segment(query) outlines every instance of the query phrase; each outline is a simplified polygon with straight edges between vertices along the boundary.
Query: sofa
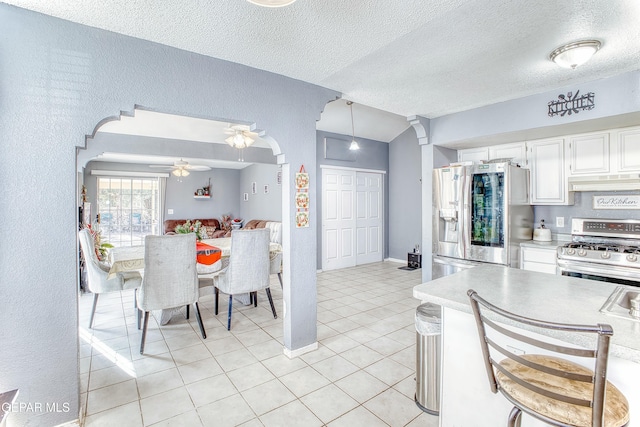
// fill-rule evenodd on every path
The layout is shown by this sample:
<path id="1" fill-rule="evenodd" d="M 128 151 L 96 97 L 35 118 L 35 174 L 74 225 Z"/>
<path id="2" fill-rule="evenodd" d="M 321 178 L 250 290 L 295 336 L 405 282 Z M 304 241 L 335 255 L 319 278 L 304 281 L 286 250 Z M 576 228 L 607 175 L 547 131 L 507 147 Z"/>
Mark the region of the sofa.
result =
<path id="1" fill-rule="evenodd" d="M 254 219 L 249 221 L 244 225 L 243 229 L 268 228 L 270 229 L 270 241 L 275 243 L 282 244 L 281 222 L 277 221 L 259 220 Z M 191 222 L 200 221 L 205 230 L 206 236 L 201 236 L 204 238 L 215 238 L 230 237 L 232 232 L 227 230 L 222 230 L 219 220 L 214 218 L 200 219 L 196 218 L 191 220 Z M 169 219 L 164 221 L 163 226 L 163 234 L 170 234 L 174 233 L 175 227 L 184 223 L 188 220 L 184 219 Z"/>
<path id="2" fill-rule="evenodd" d="M 204 229 L 206 236 L 201 236 L 204 238 L 214 238 L 225 237 L 227 231 L 221 229 L 220 223 L 218 219 L 213 218 L 209 218 L 203 219 L 195 218 L 197 219 L 191 219 L 192 224 L 193 223 L 200 220 L 201 225 Z M 163 222 L 163 234 L 174 234 L 176 226 L 183 224 L 188 220 L 185 219 L 168 219 Z"/>

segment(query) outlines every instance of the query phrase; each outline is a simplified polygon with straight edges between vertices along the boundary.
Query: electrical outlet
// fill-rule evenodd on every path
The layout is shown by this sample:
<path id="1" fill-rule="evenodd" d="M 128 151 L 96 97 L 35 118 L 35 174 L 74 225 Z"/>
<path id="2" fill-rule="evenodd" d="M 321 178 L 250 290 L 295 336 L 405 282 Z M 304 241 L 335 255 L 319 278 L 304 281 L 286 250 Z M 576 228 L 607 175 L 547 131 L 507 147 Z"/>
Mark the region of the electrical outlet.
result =
<path id="1" fill-rule="evenodd" d="M 563 228 L 565 226 L 564 217 L 556 217 L 556 227 L 561 228 Z"/>
<path id="2" fill-rule="evenodd" d="M 172 209 L 168 209 L 167 213 L 169 214 L 167 215 L 172 215 L 174 214 L 174 210 Z"/>

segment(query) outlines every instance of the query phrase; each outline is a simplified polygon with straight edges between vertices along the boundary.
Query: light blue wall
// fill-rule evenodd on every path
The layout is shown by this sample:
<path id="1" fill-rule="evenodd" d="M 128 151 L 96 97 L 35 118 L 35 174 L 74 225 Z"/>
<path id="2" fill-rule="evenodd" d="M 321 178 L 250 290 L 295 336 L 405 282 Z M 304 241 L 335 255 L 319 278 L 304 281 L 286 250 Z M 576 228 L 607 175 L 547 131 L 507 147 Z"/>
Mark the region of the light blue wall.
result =
<path id="1" fill-rule="evenodd" d="M 344 140 L 347 148 L 351 140 L 351 136 L 321 131 L 318 131 L 316 137 L 316 145 L 317 167 L 315 171 L 318 178 L 311 181 L 311 186 L 317 193 L 317 197 L 311 200 L 312 212 L 316 213 L 318 219 L 322 219 L 322 207 L 321 203 L 322 187 L 320 165 L 380 171 L 384 172 L 383 178 L 384 182 L 384 238 L 385 242 L 384 249 L 384 257 L 388 258 L 389 248 L 389 153 L 389 144 L 382 142 L 361 138 L 357 138 L 360 148 L 356 153 L 353 161 L 329 159 L 325 159 L 324 139 L 328 137 L 337 140 Z M 321 269 L 322 263 L 321 244 L 322 240 L 321 229 L 318 227 L 317 234 L 318 247 L 317 260 L 317 268 Z M 306 172 L 310 172 L 310 165 L 305 165 Z M 312 209 L 315 203 L 316 209 Z M 315 187 L 312 182 L 316 182 Z"/>
<path id="2" fill-rule="evenodd" d="M 209 171 L 192 172 L 186 177 L 182 177 L 180 182 L 173 174 L 167 179 L 166 198 L 166 210 L 164 214 L 165 219 L 219 218 L 224 214 L 239 212 L 240 204 L 238 195 L 240 190 L 240 171 L 232 169 L 219 169 L 215 168 Z M 211 199 L 194 199 L 194 193 L 197 189 L 208 185 L 210 179 L 211 184 L 210 193 Z M 173 214 L 168 214 L 168 209 L 173 209 Z"/>
<path id="3" fill-rule="evenodd" d="M 560 127 L 604 118 L 632 113 L 640 112 L 640 70 L 605 79 L 588 82 L 509 101 L 431 119 L 430 142 L 437 145 L 443 145 L 453 142 L 482 137 L 491 142 L 491 137 L 518 131 L 521 139 L 524 130 L 533 135 L 541 129 L 549 129 L 548 136 L 564 134 Z M 578 91 L 582 93 L 595 92 L 595 108 L 570 115 L 548 117 L 548 101 L 557 100 L 559 94 L 576 93 Z"/>
<path id="4" fill-rule="evenodd" d="M 162 112 L 236 122 L 255 123 L 258 130 L 264 130 L 283 165 L 283 188 L 288 188 L 298 167 L 303 163 L 316 181 L 316 123 L 326 103 L 340 96 L 337 92 L 263 71 L 76 24 L 0 3 L 0 141 L 0 157 L 4 165 L 0 170 L 0 224 L 11 224 L 17 221 L 29 227 L 5 227 L 0 245 L 0 299 L 3 303 L 0 319 L 4 332 L 0 349 L 0 390 L 20 389 L 20 402 L 68 403 L 70 411 L 58 413 L 21 413 L 11 415 L 16 425 L 55 425 L 78 418 L 79 407 L 78 326 L 77 307 L 77 208 L 78 204 L 76 147 L 85 146 L 85 135 L 92 134 L 98 123 L 123 111 L 132 111 L 136 104 Z M 316 342 L 316 267 L 307 260 L 316 258 L 317 214 L 311 211 L 310 229 L 291 229 L 294 211 L 290 191 L 283 192 L 284 299 L 287 309 L 283 322 L 283 343 L 288 350 L 302 349 Z M 37 265 L 32 264 L 33 254 L 40 254 Z M 312 187 L 310 197 L 315 201 L 316 191 Z"/>
<path id="5" fill-rule="evenodd" d="M 220 218 L 223 214 L 240 212 L 240 201 L 238 196 L 240 189 L 240 171 L 231 169 L 213 169 L 209 171 L 197 172 L 191 172 L 189 176 L 180 178 L 170 175 L 166 182 L 166 204 L 165 219 Z M 96 191 L 97 177 L 91 174 L 94 169 L 101 170 L 147 172 L 151 171 L 148 165 L 102 162 L 88 162 L 85 171 L 84 182 L 87 189 L 88 201 L 92 203 L 92 207 L 96 207 Z M 211 177 L 211 199 L 197 199 L 193 197 L 196 190 L 208 184 Z M 173 214 L 168 214 L 167 209 L 173 209 Z"/>
<path id="6" fill-rule="evenodd" d="M 420 149 L 414 128 L 411 127 L 393 140 L 389 145 L 389 258 L 406 261 L 408 252 L 411 252 L 416 245 L 422 246 L 422 230 L 421 217 L 422 213 L 421 176 L 422 170 Z"/>
<path id="7" fill-rule="evenodd" d="M 282 215 L 282 208 L 281 204 L 282 192 L 282 184 L 278 184 L 277 180 L 277 176 L 281 169 L 276 165 L 254 164 L 242 170 L 239 190 L 238 195 L 240 202 L 239 216 L 246 221 L 253 219 L 281 221 Z M 256 182 L 256 194 L 252 194 L 252 183 Z M 244 193 L 248 194 L 248 200 L 244 201 Z M 265 186 L 268 186 L 268 192 L 265 193 Z"/>
<path id="8" fill-rule="evenodd" d="M 545 225 L 552 230 L 552 233 L 561 234 L 571 234 L 571 218 L 595 218 L 618 219 L 640 219 L 640 211 L 636 210 L 622 209 L 593 209 L 593 197 L 605 195 L 640 195 L 640 191 L 614 191 L 610 192 L 574 192 L 574 205 L 568 206 L 534 206 L 534 215 L 535 227 L 538 227 L 541 219 L 545 219 Z M 556 217 L 564 217 L 565 227 L 556 227 Z"/>

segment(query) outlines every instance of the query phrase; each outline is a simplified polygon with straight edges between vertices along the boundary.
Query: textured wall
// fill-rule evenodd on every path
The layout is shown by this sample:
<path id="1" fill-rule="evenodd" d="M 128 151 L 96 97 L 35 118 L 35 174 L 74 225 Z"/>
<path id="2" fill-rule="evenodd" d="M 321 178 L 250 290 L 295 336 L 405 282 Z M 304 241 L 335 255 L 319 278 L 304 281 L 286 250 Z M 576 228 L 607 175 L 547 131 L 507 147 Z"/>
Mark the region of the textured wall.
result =
<path id="1" fill-rule="evenodd" d="M 389 257 L 394 259 L 407 260 L 407 252 L 411 252 L 416 244 L 423 246 L 421 241 L 422 231 L 421 216 L 422 212 L 421 177 L 421 150 L 418 144 L 415 130 L 412 126 L 396 138 L 390 143 L 389 154 Z"/>
<path id="2" fill-rule="evenodd" d="M 640 70 L 605 79 L 588 82 L 574 86 L 547 92 L 440 117 L 431 120 L 431 142 L 440 145 L 467 139 L 484 137 L 488 145 L 491 145 L 491 136 L 519 132 L 519 139 L 523 134 L 519 131 L 527 130 L 530 139 L 563 134 L 563 130 L 553 131 L 553 127 L 572 126 L 573 133 L 578 133 L 582 122 L 640 111 Z M 577 114 L 549 117 L 547 105 L 549 101 L 556 100 L 559 94 L 575 93 L 579 90 L 583 94 L 589 92 L 595 92 L 595 109 L 588 111 L 583 111 Z M 538 133 L 549 127 L 548 133 Z"/>
<path id="3" fill-rule="evenodd" d="M 275 142 L 275 154 L 283 153 L 283 186 L 291 185 L 293 173 L 303 162 L 315 182 L 316 159 L 315 154 L 316 138 L 315 125 L 326 102 L 339 96 L 337 92 L 250 68 L 75 24 L 0 4 L 0 130 L 1 186 L 0 224 L 20 224 L 5 227 L 0 245 L 0 300 L 3 304 L 0 319 L 4 331 L 0 351 L 0 390 L 20 389 L 19 401 L 70 403 L 70 412 L 18 413 L 12 419 L 20 425 L 55 425 L 78 417 L 77 241 L 76 146 L 84 146 L 86 134 L 91 134 L 99 122 L 122 111 L 131 111 L 136 104 L 163 112 L 231 121 L 253 122 Z M 284 344 L 289 349 L 301 348 L 316 342 L 316 266 L 304 261 L 316 257 L 317 216 L 312 211 L 310 229 L 289 229 L 294 213 L 289 192 L 283 192 L 285 263 L 285 289 Z M 309 194 L 314 201 L 316 195 L 313 187 Z"/>
<path id="4" fill-rule="evenodd" d="M 241 174 L 239 190 L 237 196 L 239 201 L 239 211 L 236 211 L 236 215 L 244 219 L 245 223 L 252 219 L 261 219 L 266 220 L 281 221 L 282 215 L 282 208 L 281 204 L 282 192 L 282 184 L 277 184 L 277 175 L 282 169 L 275 165 L 254 164 L 242 170 Z M 252 183 L 256 182 L 256 194 L 252 194 Z M 248 200 L 244 201 L 243 194 L 248 193 Z M 264 185 L 268 185 L 268 193 L 265 193 Z"/>

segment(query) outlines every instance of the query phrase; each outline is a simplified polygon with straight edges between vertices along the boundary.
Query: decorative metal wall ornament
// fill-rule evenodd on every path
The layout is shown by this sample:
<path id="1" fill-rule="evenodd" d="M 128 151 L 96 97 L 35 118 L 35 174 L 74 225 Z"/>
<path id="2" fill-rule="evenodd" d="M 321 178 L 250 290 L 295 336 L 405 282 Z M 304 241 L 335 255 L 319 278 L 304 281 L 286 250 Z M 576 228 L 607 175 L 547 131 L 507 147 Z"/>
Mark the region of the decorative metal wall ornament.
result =
<path id="1" fill-rule="evenodd" d="M 594 100 L 595 94 L 591 92 L 579 96 L 579 89 L 574 95 L 572 92 L 568 92 L 566 96 L 563 94 L 558 95 L 558 100 L 550 101 L 548 104 L 548 115 L 551 117 L 558 115 L 562 117 L 566 115 L 570 115 L 573 113 L 578 113 L 583 110 L 592 110 L 595 106 Z"/>

